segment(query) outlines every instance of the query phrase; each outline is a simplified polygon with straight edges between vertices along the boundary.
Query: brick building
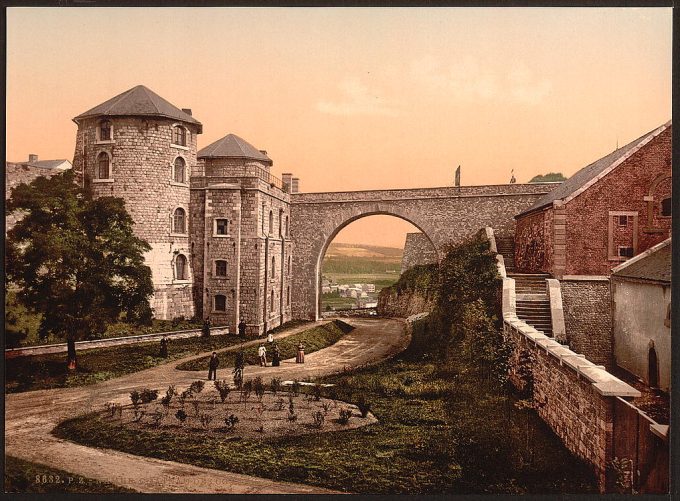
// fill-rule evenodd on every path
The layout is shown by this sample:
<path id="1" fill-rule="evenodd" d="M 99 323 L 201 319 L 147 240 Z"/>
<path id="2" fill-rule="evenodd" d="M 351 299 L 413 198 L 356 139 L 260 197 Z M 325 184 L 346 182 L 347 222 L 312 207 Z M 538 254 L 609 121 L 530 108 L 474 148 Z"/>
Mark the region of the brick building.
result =
<path id="1" fill-rule="evenodd" d="M 559 278 L 566 276 L 608 276 L 614 267 L 667 238 L 671 228 L 671 181 L 672 126 L 670 121 L 582 169 L 516 217 L 515 246 L 515 264 L 519 271 L 535 273 L 544 272 Z"/>
<path id="2" fill-rule="evenodd" d="M 290 319 L 290 271 L 292 246 L 288 239 L 289 213 L 289 196 L 278 179 L 270 174 L 271 159 L 238 136 L 229 135 L 197 152 L 197 135 L 202 133 L 202 124 L 193 117 L 190 109 L 179 109 L 141 84 L 73 118 L 78 126 L 73 166 L 79 181 L 93 190 L 95 196 L 114 196 L 123 198 L 134 221 L 136 234 L 152 246 L 145 258 L 152 271 L 154 290 L 152 304 L 156 318 L 193 317 L 210 317 L 214 324 L 227 325 L 234 332 L 241 317 L 247 322 L 249 334 L 258 334 Z"/>

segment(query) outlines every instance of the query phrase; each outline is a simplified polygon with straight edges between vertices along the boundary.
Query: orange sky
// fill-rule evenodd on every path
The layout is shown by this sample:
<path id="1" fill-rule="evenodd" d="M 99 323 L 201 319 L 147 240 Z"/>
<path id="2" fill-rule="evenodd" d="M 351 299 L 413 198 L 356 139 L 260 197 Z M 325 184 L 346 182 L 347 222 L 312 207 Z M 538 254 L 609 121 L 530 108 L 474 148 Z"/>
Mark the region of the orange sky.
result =
<path id="1" fill-rule="evenodd" d="M 179 107 L 189 107 L 204 126 L 199 148 L 231 132 L 268 151 L 275 175 L 289 171 L 300 177 L 302 192 L 451 185 L 456 165 L 462 165 L 462 184 L 506 183 L 513 168 L 518 182 L 526 182 L 535 174 L 558 170 L 568 175 L 625 143 L 671 119 L 671 8 L 503 8 L 387 8 L 383 9 L 313 8 L 11 8 L 7 9 L 7 160 L 22 161 L 32 152 L 44 159 L 72 158 L 76 127 L 70 118 L 135 85 L 144 84 Z M 374 217 L 358 221 L 341 232 L 336 240 L 401 246 L 409 224 L 392 218 Z"/>

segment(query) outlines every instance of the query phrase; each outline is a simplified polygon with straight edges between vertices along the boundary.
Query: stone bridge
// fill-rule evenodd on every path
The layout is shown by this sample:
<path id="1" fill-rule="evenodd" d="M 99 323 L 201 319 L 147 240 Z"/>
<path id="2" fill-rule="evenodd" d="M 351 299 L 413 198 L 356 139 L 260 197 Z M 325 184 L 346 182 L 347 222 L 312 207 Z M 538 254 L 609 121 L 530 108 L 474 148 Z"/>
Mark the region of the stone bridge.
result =
<path id="1" fill-rule="evenodd" d="M 360 218 L 372 215 L 391 215 L 410 222 L 426 235 L 438 253 L 448 243 L 461 241 L 486 226 L 492 226 L 499 237 L 514 235 L 514 216 L 530 206 L 540 197 L 554 188 L 554 183 L 518 184 L 342 192 L 314 193 L 297 193 L 291 195 L 291 237 L 294 244 L 292 310 L 293 318 L 318 319 L 320 314 L 321 266 L 327 247 L 344 227 Z"/>

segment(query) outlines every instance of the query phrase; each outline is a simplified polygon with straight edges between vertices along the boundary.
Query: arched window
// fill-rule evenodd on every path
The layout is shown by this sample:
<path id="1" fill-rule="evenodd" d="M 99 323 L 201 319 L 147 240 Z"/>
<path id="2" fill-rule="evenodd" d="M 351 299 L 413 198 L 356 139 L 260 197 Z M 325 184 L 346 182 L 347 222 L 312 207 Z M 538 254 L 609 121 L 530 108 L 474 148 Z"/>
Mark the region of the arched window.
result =
<path id="1" fill-rule="evenodd" d="M 215 276 L 222 277 L 226 277 L 227 275 L 227 261 L 225 260 L 216 260 L 215 263 Z"/>
<path id="2" fill-rule="evenodd" d="M 288 265 L 287 274 L 290 275 L 291 273 L 291 266 L 292 262 L 290 254 L 288 257 Z"/>
<path id="3" fill-rule="evenodd" d="M 112 139 L 111 134 L 111 122 L 108 120 L 102 120 L 99 125 L 99 141 L 108 141 Z"/>
<path id="4" fill-rule="evenodd" d="M 287 305 L 290 306 L 290 299 L 291 301 L 290 294 L 290 286 L 288 286 L 287 289 Z"/>
<path id="5" fill-rule="evenodd" d="M 666 198 L 661 201 L 661 216 L 667 217 L 672 216 L 672 198 L 668 197 L 670 198 Z"/>
<path id="6" fill-rule="evenodd" d="M 186 164 L 185 160 L 181 157 L 177 157 L 174 162 L 173 174 L 173 178 L 175 182 L 180 183 L 186 183 Z"/>
<path id="7" fill-rule="evenodd" d="M 182 253 L 176 256 L 175 262 L 176 280 L 187 280 L 187 259 Z"/>
<path id="8" fill-rule="evenodd" d="M 279 211 L 278 226 L 279 224 L 279 236 L 282 237 L 284 236 L 283 231 L 284 231 L 283 224 L 283 211 L 281 208 Z"/>
<path id="9" fill-rule="evenodd" d="M 273 226 L 274 222 L 273 217 L 273 211 L 270 210 L 269 215 L 269 226 L 268 231 L 270 235 L 273 231 Z"/>
<path id="10" fill-rule="evenodd" d="M 271 292 L 270 307 L 270 311 L 272 312 L 274 311 L 275 299 L 275 294 L 273 290 Z"/>
<path id="11" fill-rule="evenodd" d="M 285 236 L 288 237 L 289 235 L 289 219 L 287 215 L 285 218 Z"/>
<path id="12" fill-rule="evenodd" d="M 97 177 L 100 179 L 106 179 L 110 178 L 110 160 L 108 154 L 104 152 L 100 152 L 97 158 Z"/>
<path id="13" fill-rule="evenodd" d="M 275 277 L 276 264 L 275 260 L 275 256 L 272 256 L 271 263 L 271 278 L 274 279 Z"/>
<path id="14" fill-rule="evenodd" d="M 182 234 L 186 233 L 186 214 L 185 210 L 181 208 L 177 208 L 173 215 L 173 233 Z"/>
<path id="15" fill-rule="evenodd" d="M 217 311 L 226 311 L 226 309 L 227 299 L 225 295 L 215 295 L 214 300 L 214 310 Z"/>
<path id="16" fill-rule="evenodd" d="M 182 146 L 186 146 L 187 141 L 186 140 L 186 130 L 181 125 L 177 125 L 173 127 L 173 143 Z"/>

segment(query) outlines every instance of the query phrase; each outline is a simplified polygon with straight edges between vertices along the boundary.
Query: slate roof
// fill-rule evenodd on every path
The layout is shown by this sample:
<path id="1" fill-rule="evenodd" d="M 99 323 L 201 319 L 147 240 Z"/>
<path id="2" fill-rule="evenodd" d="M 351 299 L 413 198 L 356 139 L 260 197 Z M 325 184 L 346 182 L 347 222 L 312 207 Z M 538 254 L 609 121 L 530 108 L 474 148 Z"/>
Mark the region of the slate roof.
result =
<path id="1" fill-rule="evenodd" d="M 273 162 L 268 156 L 243 139 L 233 134 L 228 135 L 201 149 L 197 154 L 197 158 L 236 158 L 253 160 L 264 163 L 271 166 Z"/>
<path id="2" fill-rule="evenodd" d="M 77 123 L 79 119 L 101 116 L 147 116 L 164 117 L 198 125 L 200 134 L 202 130 L 202 124 L 190 115 L 184 112 L 143 85 L 138 85 L 77 116 L 73 120 Z"/>
<path id="3" fill-rule="evenodd" d="M 612 276 L 647 280 L 661 282 L 670 283 L 671 277 L 672 248 L 671 239 L 667 239 L 639 255 L 639 259 L 634 258 L 616 268 L 612 274 Z"/>
<path id="4" fill-rule="evenodd" d="M 66 159 L 57 159 L 55 160 L 45 160 L 34 162 L 22 162 L 22 164 L 25 164 L 31 167 L 35 167 L 49 169 L 53 169 L 62 165 L 63 163 L 67 162 L 71 163 Z"/>
<path id="5" fill-rule="evenodd" d="M 517 216 L 537 210 L 552 204 L 554 201 L 565 199 L 580 189 L 607 169 L 650 137 L 659 133 L 663 130 L 671 125 L 671 121 L 645 134 L 637 139 L 614 151 L 608 155 L 588 165 L 577 172 L 568 179 L 560 184 L 553 190 L 542 197 L 533 205 L 521 213 Z"/>

